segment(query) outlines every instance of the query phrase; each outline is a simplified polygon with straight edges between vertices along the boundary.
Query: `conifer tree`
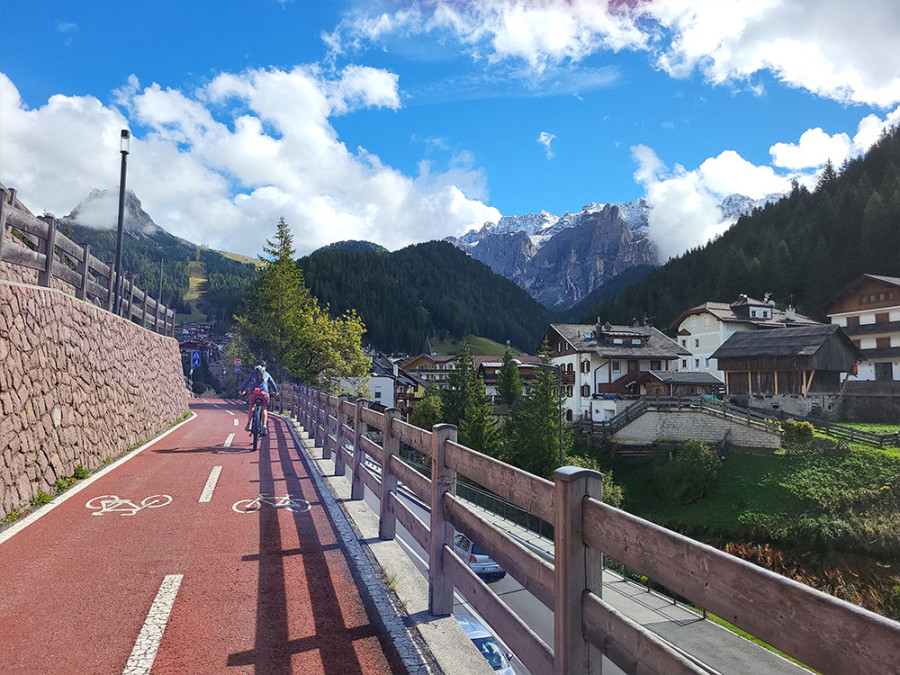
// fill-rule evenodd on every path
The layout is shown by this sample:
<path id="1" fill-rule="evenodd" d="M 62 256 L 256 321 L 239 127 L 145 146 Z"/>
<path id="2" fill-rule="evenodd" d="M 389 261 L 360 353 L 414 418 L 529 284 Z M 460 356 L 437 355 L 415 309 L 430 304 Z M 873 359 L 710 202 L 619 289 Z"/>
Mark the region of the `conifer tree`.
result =
<path id="1" fill-rule="evenodd" d="M 550 368 L 535 368 L 535 377 L 528 392 L 513 410 L 507 428 L 507 440 L 505 455 L 508 462 L 541 477 L 549 478 L 557 467 L 561 432 L 563 456 L 569 454 L 571 445 L 571 430 L 564 425 L 560 428 L 562 422 L 560 414 L 561 394 L 558 387 L 557 376 Z M 550 364 L 549 347 L 545 338 L 540 348 L 541 363 Z"/>
<path id="2" fill-rule="evenodd" d="M 256 291 L 246 303 L 244 314 L 236 318 L 239 334 L 255 356 L 272 362 L 270 369 L 277 374 L 292 376 L 303 382 L 332 390 L 337 377 L 363 377 L 368 371 L 368 360 L 362 350 L 361 338 L 366 328 L 352 309 L 336 319 L 331 317 L 327 306 L 323 308 L 305 287 L 302 272 L 295 262 L 291 231 L 283 218 L 278 222 L 274 239 L 268 240 L 264 249 L 270 258 L 263 258 L 266 264 L 259 274 Z"/>
<path id="3" fill-rule="evenodd" d="M 514 359 L 512 352 L 508 348 L 503 355 L 503 365 L 498 374 L 497 391 L 501 398 L 511 407 L 515 405 L 523 396 L 523 386 L 518 366 Z"/>

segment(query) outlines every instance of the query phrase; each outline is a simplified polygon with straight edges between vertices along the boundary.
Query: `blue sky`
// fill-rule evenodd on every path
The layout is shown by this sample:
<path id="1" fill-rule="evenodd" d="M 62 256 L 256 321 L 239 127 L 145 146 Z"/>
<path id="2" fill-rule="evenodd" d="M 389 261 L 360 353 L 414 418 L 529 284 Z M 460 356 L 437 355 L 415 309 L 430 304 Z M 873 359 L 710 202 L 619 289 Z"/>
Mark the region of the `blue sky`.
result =
<path id="1" fill-rule="evenodd" d="M 716 203 L 735 191 L 755 198 L 787 189 L 792 178 L 811 185 L 828 157 L 836 163 L 865 151 L 885 125 L 900 122 L 900 80 L 896 52 L 900 2 L 875 0 L 859 5 L 841 0 L 680 1 L 432 0 L 427 2 L 270 0 L 0 0 L 0 182 L 16 189 L 32 211 L 64 215 L 94 188 L 118 189 L 120 128 L 133 131 L 127 183 L 159 226 L 195 242 L 255 256 L 281 215 L 292 225 L 299 254 L 340 239 L 368 239 L 392 248 L 467 231 L 507 214 L 577 211 L 586 203 L 648 199 L 652 207 L 650 234 L 668 256 L 702 243 L 728 226 Z M 113 227 L 116 208 L 111 198 L 108 216 L 98 212 L 96 226 Z"/>

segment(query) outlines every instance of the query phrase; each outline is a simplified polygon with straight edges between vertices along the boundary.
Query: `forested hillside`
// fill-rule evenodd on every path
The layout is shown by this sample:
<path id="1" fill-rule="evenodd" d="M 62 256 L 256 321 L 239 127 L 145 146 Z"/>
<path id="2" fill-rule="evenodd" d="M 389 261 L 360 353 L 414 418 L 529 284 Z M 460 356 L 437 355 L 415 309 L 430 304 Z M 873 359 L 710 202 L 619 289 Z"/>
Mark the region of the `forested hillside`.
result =
<path id="1" fill-rule="evenodd" d="M 460 337 L 469 334 L 487 337 L 501 343 L 508 341 L 513 345 L 533 354 L 552 317 L 551 313 L 512 282 L 494 274 L 489 268 L 446 242 L 426 242 L 393 252 L 355 251 L 337 248 L 319 250 L 299 261 L 312 295 L 331 306 L 332 314 L 355 308 L 368 328 L 363 340 L 382 351 L 416 353 L 422 351 L 426 338 Z"/>
<path id="2" fill-rule="evenodd" d="M 631 286 L 611 300 L 604 301 L 583 314 L 583 321 L 594 322 L 598 316 L 613 323 L 629 322 L 633 317 L 651 317 L 655 325 L 666 328 L 683 310 L 707 301 L 733 301 L 741 292 L 760 299 L 768 291 L 781 305 L 792 301 L 800 312 L 823 319 L 828 299 L 862 273 L 900 276 L 900 131 L 895 127 L 874 145 L 864 158 L 854 160 L 835 170 L 829 163 L 813 193 L 796 186 L 786 198 L 744 217 L 718 239 L 701 248 L 691 250 L 650 273 L 644 280 Z"/>
<path id="3" fill-rule="evenodd" d="M 212 318 L 231 317 L 242 306 L 244 299 L 256 276 L 255 266 L 230 259 L 215 251 L 199 247 L 164 231 L 160 231 L 149 235 L 135 235 L 126 231 L 123 237 L 122 267 L 126 276 L 133 277 L 137 286 L 148 290 L 155 299 L 159 286 L 160 259 L 164 261 L 162 287 L 163 302 L 177 311 L 191 313 L 183 300 L 189 288 L 189 264 L 193 259 L 206 263 L 209 282 L 203 297 L 202 310 Z M 92 255 L 107 262 L 114 262 L 116 247 L 116 232 L 112 230 L 99 230 L 66 222 L 62 224 L 61 231 L 73 241 L 90 244 Z"/>

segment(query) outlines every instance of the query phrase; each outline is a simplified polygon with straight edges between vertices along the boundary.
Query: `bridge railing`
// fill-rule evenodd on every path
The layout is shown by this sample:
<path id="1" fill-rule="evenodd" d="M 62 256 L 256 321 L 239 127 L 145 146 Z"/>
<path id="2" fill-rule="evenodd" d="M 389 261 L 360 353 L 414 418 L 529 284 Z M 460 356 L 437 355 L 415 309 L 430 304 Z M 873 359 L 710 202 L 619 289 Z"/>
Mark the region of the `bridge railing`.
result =
<path id="1" fill-rule="evenodd" d="M 456 443 L 456 427 L 438 424 L 430 432 L 403 422 L 395 408 L 380 413 L 368 408 L 365 401 L 350 402 L 311 387 L 286 387 L 284 405 L 323 450 L 325 460 L 334 456 L 336 475 L 351 471 L 351 499 L 362 499 L 365 485 L 380 499 L 380 538 L 393 539 L 398 520 L 429 554 L 429 611 L 435 615 L 451 614 L 455 585 L 533 673 L 599 673 L 601 652 L 626 672 L 686 673 L 709 672 L 691 656 L 615 610 L 602 598 L 602 558 L 608 555 L 812 667 L 823 672 L 892 673 L 900 639 L 898 623 L 751 564 L 603 503 L 601 474 L 568 466 L 557 470 L 552 483 Z M 549 646 L 453 553 L 454 529 L 463 532 L 554 613 L 554 647 Z M 465 475 L 509 502 L 554 525 L 555 563 L 546 561 L 483 518 L 454 494 L 457 475 Z M 431 458 L 431 478 L 424 476 L 399 457 L 400 442 Z M 431 507 L 429 522 L 422 522 L 397 495 L 400 482 Z M 381 432 L 381 445 L 365 435 L 370 429 Z M 381 466 L 380 474 L 367 467 L 364 456 Z"/>
<path id="2" fill-rule="evenodd" d="M 0 185 L 0 261 L 38 271 L 38 286 L 51 287 L 54 277 L 73 287 L 76 298 L 91 302 L 107 310 L 111 310 L 115 291 L 114 266 L 110 263 L 104 263 L 91 254 L 89 244 L 77 244 L 58 231 L 58 221 L 51 216 L 35 217 L 16 199 L 16 191 Z M 119 313 L 123 316 L 163 335 L 174 334 L 175 312 L 153 298 L 145 291 L 135 286 L 132 280 L 124 279 Z"/>

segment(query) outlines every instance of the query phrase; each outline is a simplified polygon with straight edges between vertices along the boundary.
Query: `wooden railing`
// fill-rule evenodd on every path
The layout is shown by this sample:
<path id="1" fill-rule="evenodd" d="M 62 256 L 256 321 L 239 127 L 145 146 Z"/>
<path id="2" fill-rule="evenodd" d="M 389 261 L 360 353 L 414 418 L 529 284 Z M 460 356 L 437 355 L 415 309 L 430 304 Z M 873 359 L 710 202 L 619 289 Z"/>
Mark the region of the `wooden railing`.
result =
<path id="1" fill-rule="evenodd" d="M 451 614 L 455 585 L 533 673 L 599 673 L 601 652 L 627 673 L 708 673 L 694 658 L 612 608 L 602 597 L 602 557 L 605 553 L 821 672 L 893 673 L 900 648 L 900 624 L 808 587 L 602 503 L 602 475 L 570 466 L 557 469 L 552 483 L 456 443 L 456 427 L 441 424 L 428 431 L 404 423 L 394 408 L 378 414 L 363 401 L 351 402 L 308 387 L 284 387 L 283 404 L 322 449 L 325 460 L 334 456 L 336 476 L 351 470 L 351 499 L 362 499 L 366 485 L 380 499 L 379 534 L 384 539 L 393 538 L 398 521 L 429 554 L 429 611 L 436 616 Z M 454 529 L 466 534 L 554 613 L 554 650 L 453 553 Z M 454 495 L 457 474 L 467 476 L 504 499 L 554 525 L 555 560 L 551 564 L 487 521 Z M 430 480 L 399 458 L 400 442 L 431 458 Z M 421 521 L 397 495 L 398 482 L 431 507 L 429 523 Z M 369 430 L 380 430 L 383 441 L 379 446 L 366 435 Z M 365 456 L 381 466 L 380 475 L 366 466 Z"/>
<path id="2" fill-rule="evenodd" d="M 52 279 L 59 279 L 73 287 L 76 298 L 91 302 L 107 310 L 111 310 L 114 296 L 115 272 L 112 264 L 105 263 L 91 255 L 89 244 L 77 244 L 59 232 L 56 219 L 51 216 L 36 217 L 16 199 L 16 191 L 0 185 L 0 261 L 38 271 L 38 285 L 50 287 Z M 131 279 L 124 279 L 119 311 L 121 315 L 141 325 L 164 335 L 174 335 L 175 312 L 151 297 L 148 292 L 136 287 Z"/>

